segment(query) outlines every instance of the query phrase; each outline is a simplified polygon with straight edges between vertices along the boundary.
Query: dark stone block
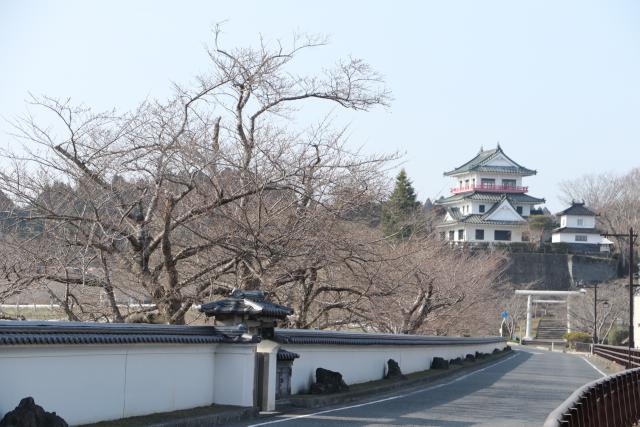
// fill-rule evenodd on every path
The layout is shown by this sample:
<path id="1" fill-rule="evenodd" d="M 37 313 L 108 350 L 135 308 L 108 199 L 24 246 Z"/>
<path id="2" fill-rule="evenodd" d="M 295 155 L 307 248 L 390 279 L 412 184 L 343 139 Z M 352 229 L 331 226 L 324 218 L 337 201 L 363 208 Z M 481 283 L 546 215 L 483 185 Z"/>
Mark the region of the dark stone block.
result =
<path id="1" fill-rule="evenodd" d="M 508 344 L 503 350 L 503 351 L 508 352 L 512 350 L 512 349 Z"/>
<path id="2" fill-rule="evenodd" d="M 474 362 L 476 359 L 475 355 L 471 354 L 467 354 L 465 358 L 466 361 Z"/>
<path id="3" fill-rule="evenodd" d="M 316 368 L 316 382 L 312 384 L 310 390 L 311 394 L 327 394 L 340 392 L 349 390 L 349 388 L 342 378 L 342 375 L 338 372 L 336 372 L 322 368 Z"/>
<path id="4" fill-rule="evenodd" d="M 484 359 L 486 355 L 485 353 L 477 352 L 476 350 L 475 354 L 476 360 L 479 359 Z"/>
<path id="5" fill-rule="evenodd" d="M 402 373 L 399 364 L 395 360 L 391 359 L 389 359 L 387 363 L 387 373 L 385 377 L 387 379 L 398 379 L 396 378 L 404 379 L 405 377 Z"/>
<path id="6" fill-rule="evenodd" d="M 46 412 L 41 406 L 36 405 L 32 397 L 27 397 L 22 399 L 18 405 L 13 411 L 7 412 L 0 422 L 0 427 L 68 427 L 68 423 L 54 412 Z"/>
<path id="7" fill-rule="evenodd" d="M 440 357 L 434 357 L 431 365 L 431 369 L 449 369 L 449 361 L 444 359 Z"/>
<path id="8" fill-rule="evenodd" d="M 495 354 L 497 354 L 501 352 L 501 350 L 497 348 L 495 348 L 492 353 Z"/>
<path id="9" fill-rule="evenodd" d="M 458 357 L 459 358 L 452 359 L 449 361 L 450 365 L 462 365 L 463 363 L 463 362 L 462 358 Z"/>

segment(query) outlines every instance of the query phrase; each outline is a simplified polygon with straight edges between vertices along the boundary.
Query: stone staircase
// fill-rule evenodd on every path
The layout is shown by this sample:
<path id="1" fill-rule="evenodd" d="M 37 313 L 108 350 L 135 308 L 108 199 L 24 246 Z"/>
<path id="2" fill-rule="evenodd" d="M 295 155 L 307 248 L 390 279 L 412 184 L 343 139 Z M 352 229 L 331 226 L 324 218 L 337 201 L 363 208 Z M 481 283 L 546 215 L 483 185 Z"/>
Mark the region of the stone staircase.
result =
<path id="1" fill-rule="evenodd" d="M 563 336 L 567 331 L 567 327 L 566 320 L 557 319 L 551 318 L 543 318 L 539 322 L 535 339 L 541 341 L 563 341 Z"/>

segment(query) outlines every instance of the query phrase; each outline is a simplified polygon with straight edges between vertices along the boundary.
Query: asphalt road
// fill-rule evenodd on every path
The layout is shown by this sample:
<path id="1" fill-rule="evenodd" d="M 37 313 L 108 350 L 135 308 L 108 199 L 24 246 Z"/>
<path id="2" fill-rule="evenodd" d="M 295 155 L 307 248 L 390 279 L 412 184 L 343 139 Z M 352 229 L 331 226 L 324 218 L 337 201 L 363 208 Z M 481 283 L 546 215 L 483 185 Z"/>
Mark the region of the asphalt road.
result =
<path id="1" fill-rule="evenodd" d="M 392 394 L 376 396 L 364 401 L 305 412 L 282 414 L 253 420 L 249 425 L 282 427 L 295 426 L 382 426 L 411 425 L 447 427 L 485 426 L 541 426 L 549 412 L 556 407 L 578 387 L 603 375 L 579 356 L 522 348 L 517 350 L 514 354 L 476 371 L 465 373 L 431 384 L 412 389 L 396 391 Z"/>

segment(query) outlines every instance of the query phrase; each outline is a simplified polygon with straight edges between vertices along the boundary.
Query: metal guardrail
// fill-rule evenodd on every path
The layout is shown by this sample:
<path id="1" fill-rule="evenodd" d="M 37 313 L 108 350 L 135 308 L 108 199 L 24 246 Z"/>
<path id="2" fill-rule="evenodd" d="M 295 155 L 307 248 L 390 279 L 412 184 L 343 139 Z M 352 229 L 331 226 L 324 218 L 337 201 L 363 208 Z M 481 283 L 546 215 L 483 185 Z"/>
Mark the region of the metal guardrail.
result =
<path id="1" fill-rule="evenodd" d="M 597 344 L 593 346 L 593 353 L 599 356 L 624 366 L 627 368 L 636 368 L 640 367 L 640 350 L 636 349 L 629 349 L 628 347 Z"/>
<path id="2" fill-rule="evenodd" d="M 543 427 L 577 426 L 582 427 L 590 426 L 597 427 L 605 427 L 632 426 L 640 420 L 640 368 L 629 370 L 588 383 L 577 390 L 547 417 Z"/>

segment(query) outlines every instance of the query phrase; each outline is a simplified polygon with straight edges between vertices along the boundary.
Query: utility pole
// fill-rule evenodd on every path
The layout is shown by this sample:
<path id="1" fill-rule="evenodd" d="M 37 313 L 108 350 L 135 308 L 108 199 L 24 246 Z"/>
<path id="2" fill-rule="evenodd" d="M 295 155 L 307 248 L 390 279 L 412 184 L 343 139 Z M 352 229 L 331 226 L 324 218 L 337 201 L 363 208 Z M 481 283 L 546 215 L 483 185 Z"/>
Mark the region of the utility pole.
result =
<path id="1" fill-rule="evenodd" d="M 637 234 L 634 234 L 632 226 L 629 230 L 629 294 L 630 298 L 629 305 L 630 320 L 629 329 L 629 348 L 631 349 L 635 348 L 634 341 L 634 304 L 633 300 L 634 292 L 634 244 Z"/>
<path id="2" fill-rule="evenodd" d="M 598 344 L 597 327 L 597 293 L 598 283 L 594 283 L 594 314 L 593 335 L 593 344 Z"/>
<path id="3" fill-rule="evenodd" d="M 597 294 L 598 286 L 598 282 L 595 282 L 592 286 L 586 285 L 581 280 L 576 283 L 578 287 L 584 289 L 593 289 L 594 291 L 593 315 L 594 320 L 593 321 L 593 327 L 592 338 L 593 344 L 598 344 L 597 323 L 597 314 L 598 292 Z"/>
<path id="4" fill-rule="evenodd" d="M 634 301 L 633 301 L 635 289 L 634 280 L 634 248 L 635 240 L 638 236 L 638 234 L 634 232 L 633 227 L 630 227 L 628 234 L 614 233 L 606 233 L 602 236 L 609 237 L 627 237 L 629 241 L 629 315 L 629 335 L 628 339 L 629 353 L 629 369 L 630 367 L 630 360 L 631 350 L 635 348 L 634 335 Z"/>

